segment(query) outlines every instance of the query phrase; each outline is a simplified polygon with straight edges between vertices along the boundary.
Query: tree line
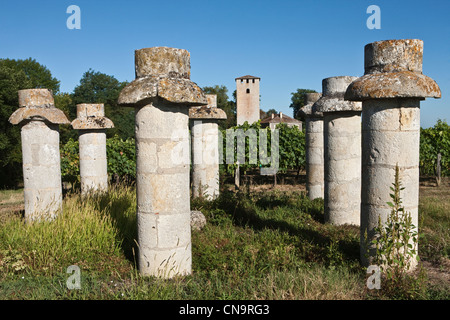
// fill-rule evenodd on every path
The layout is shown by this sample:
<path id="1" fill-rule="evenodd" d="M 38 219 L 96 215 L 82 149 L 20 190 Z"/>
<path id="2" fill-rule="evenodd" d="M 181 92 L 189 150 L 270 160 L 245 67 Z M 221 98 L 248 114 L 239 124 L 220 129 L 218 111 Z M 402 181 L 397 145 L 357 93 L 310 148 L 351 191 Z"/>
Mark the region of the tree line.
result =
<path id="1" fill-rule="evenodd" d="M 103 103 L 105 107 L 105 115 L 113 121 L 115 128 L 107 130 L 109 166 L 113 175 L 131 177 L 135 176 L 134 160 L 134 108 L 118 106 L 117 99 L 121 91 L 128 83 L 119 81 L 113 76 L 90 69 L 84 73 L 79 83 L 71 93 L 60 92 L 60 80 L 53 77 L 50 70 L 33 59 L 0 59 L 0 188 L 17 187 L 22 181 L 22 158 L 20 132 L 20 126 L 13 126 L 8 121 L 9 117 L 18 107 L 18 91 L 23 89 L 44 88 L 52 90 L 56 107 L 62 110 L 70 120 L 76 119 L 76 105 L 82 103 Z M 442 174 L 446 176 L 450 175 L 449 165 L 450 161 L 450 129 L 446 122 L 440 120 L 434 128 L 422 129 L 421 142 L 421 173 L 431 175 L 435 174 L 436 154 L 441 153 Z M 280 162 L 282 170 L 304 168 L 304 132 L 281 126 L 280 145 Z M 61 125 L 60 132 L 63 177 L 68 181 L 75 182 L 78 133 L 69 126 Z M 202 88 L 206 94 L 217 94 L 217 106 L 226 112 L 228 119 L 218 121 L 222 134 L 227 128 L 236 128 L 236 91 L 229 97 L 227 88 L 221 84 Z M 305 104 L 305 93 L 316 91 L 308 89 L 299 89 L 291 94 L 291 108 L 295 119 L 299 109 Z M 265 112 L 261 110 L 261 119 L 278 112 L 273 108 Z M 226 172 L 232 172 L 232 165 L 226 168 Z M 256 123 L 247 126 L 256 128 L 260 125 Z"/>

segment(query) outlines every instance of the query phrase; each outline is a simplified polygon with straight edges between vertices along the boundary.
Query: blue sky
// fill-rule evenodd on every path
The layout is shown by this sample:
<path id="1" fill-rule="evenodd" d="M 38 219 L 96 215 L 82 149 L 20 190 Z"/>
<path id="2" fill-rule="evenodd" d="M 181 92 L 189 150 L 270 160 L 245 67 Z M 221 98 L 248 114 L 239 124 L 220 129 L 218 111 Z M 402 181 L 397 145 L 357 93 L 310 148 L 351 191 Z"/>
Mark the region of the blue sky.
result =
<path id="1" fill-rule="evenodd" d="M 364 72 L 364 45 L 381 40 L 415 38 L 424 40 L 424 58 L 423 73 L 436 81 L 442 90 L 442 99 L 428 99 L 421 104 L 421 127 L 432 127 L 440 117 L 450 123 L 450 101 L 447 96 L 450 91 L 450 0 L 444 0 L 385 0 L 321 0 L 230 0 L 226 1 L 208 0 L 178 0 L 82 1 L 72 0 L 10 1 L 2 0 L 0 15 L 0 58 L 24 59 L 31 57 L 49 68 L 54 76 L 61 81 L 61 92 L 72 92 L 84 73 L 90 68 L 114 76 L 121 81 L 134 81 L 134 50 L 154 46 L 165 46 L 186 49 L 191 53 L 191 80 L 201 86 L 226 85 L 230 97 L 235 88 L 235 77 L 253 75 L 261 78 L 261 109 L 266 110 L 273 108 L 292 116 L 292 111 L 289 107 L 292 92 L 299 88 L 321 90 L 322 79 L 340 75 L 361 76 Z M 69 30 L 65 24 L 70 15 L 65 12 L 71 4 L 81 8 L 81 30 Z M 370 15 L 365 12 L 370 4 L 381 8 L 381 30 L 370 30 L 365 25 Z"/>

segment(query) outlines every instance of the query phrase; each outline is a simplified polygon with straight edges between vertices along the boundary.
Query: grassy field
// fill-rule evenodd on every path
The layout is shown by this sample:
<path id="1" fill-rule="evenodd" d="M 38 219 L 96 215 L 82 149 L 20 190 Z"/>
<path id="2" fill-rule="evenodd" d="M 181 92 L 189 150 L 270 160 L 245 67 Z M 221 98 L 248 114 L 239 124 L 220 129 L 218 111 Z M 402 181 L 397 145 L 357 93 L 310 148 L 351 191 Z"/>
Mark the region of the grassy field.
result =
<path id="1" fill-rule="evenodd" d="M 258 186 L 248 191 L 237 193 L 223 189 L 220 198 L 210 203 L 199 199 L 192 200 L 191 209 L 203 211 L 208 222 L 204 229 L 192 232 L 193 254 L 193 274 L 187 277 L 165 280 L 139 276 L 135 260 L 136 246 L 135 191 L 133 187 L 122 186 L 114 187 L 108 194 L 82 200 L 77 193 L 65 196 L 63 214 L 52 223 L 24 224 L 20 205 L 23 200 L 21 191 L 0 191 L 0 299 L 187 299 L 216 300 L 220 299 L 309 300 L 339 299 L 354 300 L 379 299 L 450 299 L 449 261 L 450 247 L 450 181 L 446 180 L 439 189 L 430 183 L 421 186 L 420 207 L 420 229 L 419 252 L 421 259 L 421 270 L 400 288 L 393 290 L 382 285 L 382 290 L 367 290 L 366 285 L 367 274 L 359 263 L 359 229 L 352 226 L 331 226 L 323 223 L 323 200 L 309 201 L 300 188 L 281 185 L 274 189 Z M 81 270 L 81 290 L 67 289 L 67 267 L 77 265 Z"/>

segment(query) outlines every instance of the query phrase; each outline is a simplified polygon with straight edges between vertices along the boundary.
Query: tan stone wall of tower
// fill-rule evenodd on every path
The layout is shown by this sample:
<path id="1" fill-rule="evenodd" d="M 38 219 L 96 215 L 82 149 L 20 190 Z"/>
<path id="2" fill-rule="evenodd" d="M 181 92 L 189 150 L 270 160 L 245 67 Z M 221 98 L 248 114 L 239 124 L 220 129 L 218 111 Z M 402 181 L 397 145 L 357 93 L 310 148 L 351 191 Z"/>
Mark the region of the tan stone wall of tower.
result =
<path id="1" fill-rule="evenodd" d="M 259 99 L 260 93 L 260 79 L 256 78 L 244 79 L 237 78 L 236 82 L 237 125 L 241 125 L 247 121 L 251 124 L 256 121 L 260 120 L 260 104 Z"/>

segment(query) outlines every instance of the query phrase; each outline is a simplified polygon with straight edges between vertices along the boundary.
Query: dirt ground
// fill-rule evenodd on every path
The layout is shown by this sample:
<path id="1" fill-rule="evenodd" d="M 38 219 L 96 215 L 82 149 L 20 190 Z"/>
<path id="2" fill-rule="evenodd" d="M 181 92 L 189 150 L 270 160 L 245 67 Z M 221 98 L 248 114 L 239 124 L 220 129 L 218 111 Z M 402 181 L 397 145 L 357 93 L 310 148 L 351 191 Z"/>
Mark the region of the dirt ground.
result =
<path id="1" fill-rule="evenodd" d="M 420 196 L 433 196 L 446 197 L 450 197 L 450 177 L 446 177 L 441 179 L 441 183 L 439 187 L 438 186 L 435 178 L 429 177 L 421 177 L 420 180 Z"/>
<path id="2" fill-rule="evenodd" d="M 428 279 L 428 282 L 432 284 L 432 285 L 441 286 L 446 284 L 447 287 L 450 288 L 450 259 L 441 258 L 439 265 L 431 263 L 427 261 L 422 261 L 423 266 L 426 271 Z"/>

